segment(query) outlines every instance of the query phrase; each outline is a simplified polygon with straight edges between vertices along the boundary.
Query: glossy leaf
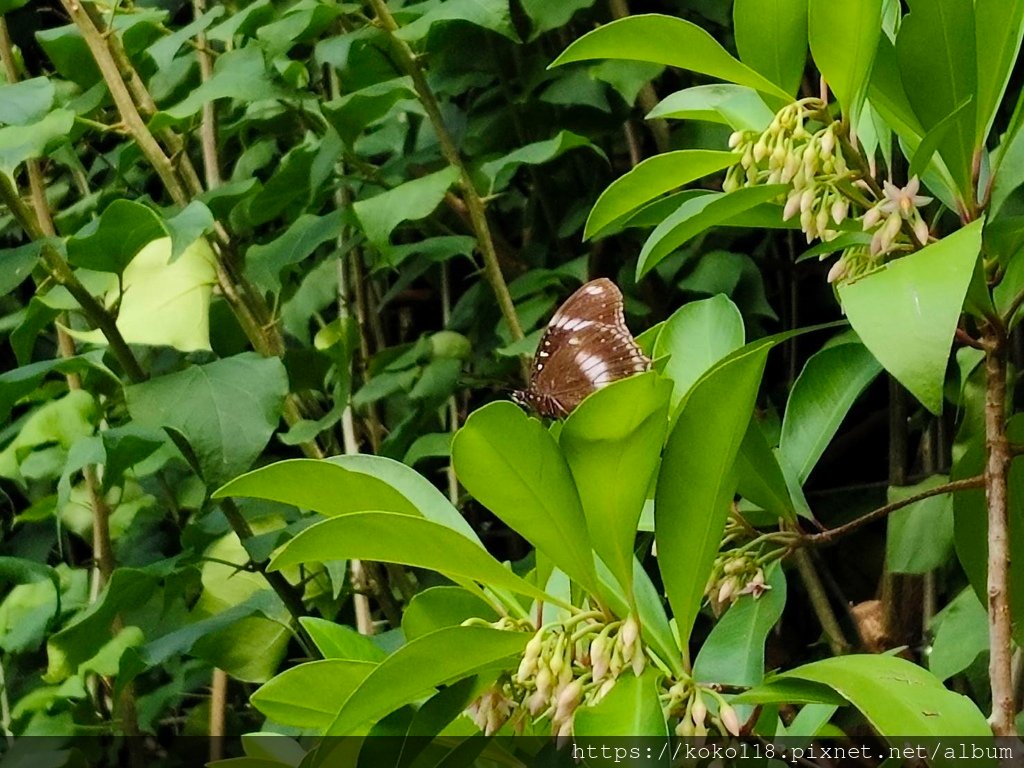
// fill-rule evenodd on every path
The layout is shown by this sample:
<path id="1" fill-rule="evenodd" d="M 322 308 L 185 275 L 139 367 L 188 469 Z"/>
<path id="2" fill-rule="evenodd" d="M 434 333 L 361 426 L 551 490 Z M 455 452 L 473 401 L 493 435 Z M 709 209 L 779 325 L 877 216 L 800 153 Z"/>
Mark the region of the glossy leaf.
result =
<path id="1" fill-rule="evenodd" d="M 865 654 L 830 658 L 808 664 L 782 674 L 780 678 L 794 678 L 829 686 L 860 710 L 875 729 L 883 736 L 928 736 L 941 737 L 953 733 L 963 736 L 991 736 L 991 731 L 984 716 L 970 699 L 946 689 L 936 677 L 911 662 L 894 656 Z"/>
<path id="2" fill-rule="evenodd" d="M 703 374 L 721 360 L 744 344 L 745 334 L 743 319 L 738 309 L 727 296 L 720 294 L 711 298 L 684 304 L 665 323 L 654 347 L 653 358 L 659 360 L 668 357 L 662 372 L 672 381 L 673 387 L 671 402 L 673 411 Z"/>
<path id="3" fill-rule="evenodd" d="M 850 118 L 858 113 L 881 32 L 881 18 L 882 0 L 864 0 L 836 3 L 829 0 L 810 0 L 808 8 L 808 31 L 810 47 L 815 63 L 838 98 L 845 114 Z"/>
<path id="4" fill-rule="evenodd" d="M 246 273 L 260 289 L 277 294 L 281 289 L 281 274 L 284 269 L 299 263 L 310 256 L 321 245 L 337 237 L 342 228 L 342 218 L 339 211 L 321 216 L 305 214 L 294 221 L 283 234 L 268 243 L 253 245 L 246 252 Z"/>
<path id="5" fill-rule="evenodd" d="M 976 0 L 974 10 L 978 80 L 977 87 L 975 146 L 983 146 L 988 135 L 1009 82 L 1010 75 L 1019 53 L 1024 35 L 1024 0 Z"/>
<path id="6" fill-rule="evenodd" d="M 499 158 L 484 163 L 480 168 L 480 172 L 488 182 L 489 194 L 506 188 L 521 165 L 538 165 L 546 163 L 573 149 L 587 147 L 603 157 L 604 153 L 588 139 L 571 131 L 563 130 L 550 139 L 534 142 L 513 151 Z"/>
<path id="7" fill-rule="evenodd" d="M 881 364 L 933 413 L 938 413 L 942 406 L 942 387 L 953 338 L 981 244 L 982 221 L 977 221 L 917 252 L 888 264 L 880 270 L 853 283 L 840 286 L 839 295 L 848 317 L 864 344 Z"/>
<path id="8" fill-rule="evenodd" d="M 666 739 L 667 745 L 668 727 L 659 701 L 658 670 L 649 667 L 639 678 L 629 670 L 620 675 L 615 684 L 602 700 L 595 705 L 583 707 L 577 710 L 573 722 L 573 735 L 578 738 L 636 737 L 641 735 L 646 739 Z M 662 761 L 660 765 L 668 765 L 668 759 Z M 658 760 L 654 760 L 651 765 L 659 765 Z M 604 764 L 598 760 L 595 765 Z M 655 748 L 655 755 L 660 751 Z"/>
<path id="9" fill-rule="evenodd" d="M 708 32 L 693 23 L 674 17 L 655 14 L 641 14 L 620 19 L 590 32 L 573 42 L 550 66 L 556 66 L 572 62 L 600 58 L 641 60 L 683 68 L 742 85 L 746 85 L 777 98 L 788 100 L 788 94 L 770 81 L 731 56 Z"/>
<path id="10" fill-rule="evenodd" d="M 988 652 L 989 646 L 987 613 L 974 590 L 967 587 L 933 618 L 932 627 L 936 628 L 931 650 L 928 656 L 929 669 L 942 681 L 965 670 L 983 653 Z"/>
<path id="11" fill-rule="evenodd" d="M 300 617 L 299 622 L 312 639 L 321 655 L 326 659 L 342 659 L 375 663 L 383 660 L 387 654 L 366 635 L 361 635 L 351 627 L 310 616 Z"/>
<path id="12" fill-rule="evenodd" d="M 607 564 L 628 594 L 632 594 L 633 555 L 637 525 L 651 481 L 657 467 L 668 426 L 670 383 L 652 371 L 620 380 L 599 390 L 584 400 L 566 419 L 559 436 L 559 442 L 577 487 L 589 531 L 601 533 L 592 538 L 596 554 Z"/>
<path id="13" fill-rule="evenodd" d="M 351 145 L 366 127 L 387 115 L 395 105 L 402 101 L 415 99 L 415 92 L 410 77 L 402 77 L 373 84 L 354 92 L 325 103 L 323 107 L 325 115 L 345 143 Z"/>
<path id="14" fill-rule="evenodd" d="M 378 665 L 373 662 L 336 659 L 325 659 L 298 665 L 280 673 L 253 693 L 251 697 L 251 704 L 264 715 L 279 723 L 321 732 L 330 725 L 346 700 Z"/>
<path id="15" fill-rule="evenodd" d="M 795 472 L 800 482 L 805 482 L 857 398 L 882 370 L 881 366 L 864 346 L 858 343 L 848 343 L 824 348 L 808 360 L 796 381 L 790 394 L 783 420 L 780 442 L 780 450 L 783 458 Z"/>
<path id="16" fill-rule="evenodd" d="M 961 197 L 966 199 L 970 194 L 976 125 L 977 103 L 971 100 L 978 91 L 977 50 L 975 36 L 975 17 L 973 5 L 951 0 L 930 0 L 913 4 L 911 13 L 904 17 L 896 43 L 896 51 L 905 91 L 916 115 L 926 130 L 932 129 L 961 106 L 966 103 L 939 145 L 939 153 L 951 173 Z"/>
<path id="17" fill-rule="evenodd" d="M 704 176 L 731 166 L 739 160 L 735 153 L 709 150 L 679 150 L 659 154 L 645 160 L 615 181 L 603 191 L 591 211 L 584 230 L 584 238 L 595 237 L 646 203 L 663 194 Z"/>
<path id="18" fill-rule="evenodd" d="M 145 246 L 155 240 L 166 236 L 166 230 L 159 216 L 151 208 L 130 200 L 120 199 L 112 202 L 95 221 L 67 241 L 69 263 L 77 266 L 120 274 Z"/>
<path id="19" fill-rule="evenodd" d="M 490 667 L 515 664 L 532 635 L 525 632 L 510 632 L 476 626 L 444 628 L 407 643 L 378 665 L 345 701 L 337 716 L 325 731 L 325 735 L 338 736 L 357 734 L 381 717 L 413 701 L 436 686 L 449 684 Z"/>
<path id="20" fill-rule="evenodd" d="M 952 495 L 946 494 L 928 498 L 891 513 L 888 518 L 888 534 L 886 538 L 886 560 L 889 570 L 894 573 L 924 573 L 940 567 L 947 562 L 953 551 L 954 529 Z M 887 503 L 897 502 L 948 482 L 948 476 L 936 475 L 912 486 L 889 487 Z"/>
<path id="21" fill-rule="evenodd" d="M 647 119 L 661 118 L 701 120 L 729 125 L 734 130 L 752 130 L 760 132 L 767 128 L 774 116 L 772 110 L 766 105 L 757 91 L 749 87 L 729 84 L 714 84 L 691 87 L 671 94 L 660 101 L 647 115 Z"/>
<path id="22" fill-rule="evenodd" d="M 407 514 L 368 511 L 345 514 L 316 524 L 304 530 L 278 550 L 269 567 L 276 571 L 299 563 L 352 559 L 363 559 L 394 563 L 433 570 L 455 579 L 468 579 L 542 600 L 550 600 L 547 595 L 506 568 L 473 541 L 443 525 Z"/>
<path id="23" fill-rule="evenodd" d="M 593 591 L 597 583 L 590 540 L 580 499 L 569 467 L 555 439 L 536 418 L 529 417 L 517 406 L 510 402 L 494 402 L 474 412 L 453 439 L 452 456 L 458 478 L 476 499 L 535 546 L 578 583 Z"/>
<path id="24" fill-rule="evenodd" d="M 694 664 L 694 676 L 697 681 L 747 687 L 761 684 L 765 673 L 765 644 L 768 634 L 780 618 L 786 602 L 786 580 L 780 566 L 775 564 L 766 571 L 766 583 L 771 587 L 759 597 L 744 594 L 725 612 L 702 645 Z"/>
<path id="25" fill-rule="evenodd" d="M 700 606 L 708 577 L 719 546 L 736 485 L 734 462 L 749 423 L 766 358 L 773 341 L 761 341 L 744 348 L 720 363 L 696 383 L 685 400 L 667 443 L 658 479 L 655 500 L 655 530 L 660 569 L 680 637 L 688 637 Z"/>
<path id="26" fill-rule="evenodd" d="M 786 478 L 776 453 L 769 447 L 762 429 L 755 418 L 752 417 L 736 460 L 737 476 L 737 492 L 745 499 L 783 520 L 795 520 L 795 510 L 790 494 Z"/>
<path id="27" fill-rule="evenodd" d="M 414 639 L 446 627 L 459 626 L 468 619 L 479 618 L 488 621 L 495 621 L 499 618 L 493 607 L 476 594 L 459 587 L 445 586 L 429 588 L 417 593 L 408 603 L 402 615 L 402 630 L 407 641 Z"/>
<path id="28" fill-rule="evenodd" d="M 806 62 L 808 33 L 807 26 L 808 4 L 802 0 L 735 0 L 733 7 L 733 22 L 736 44 L 741 60 L 790 94 L 797 92 Z"/>
<path id="29" fill-rule="evenodd" d="M 644 244 L 640 254 L 636 274 L 638 280 L 672 252 L 692 238 L 711 227 L 722 225 L 737 225 L 735 221 L 740 215 L 783 194 L 786 190 L 785 185 L 766 185 L 739 189 L 730 193 L 711 193 L 687 201 L 659 224 Z"/>

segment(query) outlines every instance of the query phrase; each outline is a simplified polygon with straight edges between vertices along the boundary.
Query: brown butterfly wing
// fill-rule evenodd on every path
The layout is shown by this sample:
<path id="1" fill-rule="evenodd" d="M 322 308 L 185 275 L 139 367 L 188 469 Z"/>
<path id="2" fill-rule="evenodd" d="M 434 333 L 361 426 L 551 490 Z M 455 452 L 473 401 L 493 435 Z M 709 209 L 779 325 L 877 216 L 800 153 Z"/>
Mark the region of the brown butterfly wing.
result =
<path id="1" fill-rule="evenodd" d="M 647 370 L 651 364 L 636 344 L 625 323 L 621 291 L 609 280 L 603 278 L 587 283 L 566 300 L 553 317 L 539 345 L 533 364 L 530 386 L 523 398 L 541 414 L 555 418 L 564 417 L 592 392 L 616 380 Z"/>

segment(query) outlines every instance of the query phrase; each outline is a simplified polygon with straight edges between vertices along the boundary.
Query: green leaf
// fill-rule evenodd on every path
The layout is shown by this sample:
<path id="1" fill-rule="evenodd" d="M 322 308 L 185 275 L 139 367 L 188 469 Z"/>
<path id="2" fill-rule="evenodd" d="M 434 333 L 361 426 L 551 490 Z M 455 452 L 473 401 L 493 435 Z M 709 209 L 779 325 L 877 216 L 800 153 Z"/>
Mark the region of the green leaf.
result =
<path id="1" fill-rule="evenodd" d="M 51 112 L 36 122 L 24 126 L 14 125 L 0 128 L 0 171 L 12 177 L 15 169 L 26 160 L 43 157 L 67 140 L 74 123 L 74 113 L 65 109 L 59 109 Z"/>
<path id="2" fill-rule="evenodd" d="M 533 545 L 573 579 L 592 592 L 597 592 L 593 552 L 580 499 L 569 467 L 556 441 L 538 419 L 529 417 L 517 406 L 510 402 L 494 402 L 474 412 L 455 436 L 452 448 L 452 457 L 457 476 L 473 497 Z"/>
<path id="3" fill-rule="evenodd" d="M 896 42 L 896 51 L 906 95 L 923 127 L 930 130 L 968 101 L 939 145 L 939 153 L 948 168 L 963 199 L 971 199 L 972 168 L 975 140 L 977 104 L 972 99 L 978 92 L 974 5 L 953 0 L 919 0 L 913 5 L 912 12 L 903 19 Z"/>
<path id="4" fill-rule="evenodd" d="M 597 704 L 578 708 L 573 719 L 573 736 L 579 738 L 644 737 L 650 747 L 651 739 L 668 739 L 668 728 L 659 699 L 659 671 L 649 667 L 639 677 L 627 671 L 620 675 L 612 689 Z M 605 765 L 605 761 L 586 759 L 586 764 Z M 669 759 L 654 760 L 653 765 L 668 765 Z"/>
<path id="5" fill-rule="evenodd" d="M 447 0 L 441 4 L 429 1 L 413 6 L 406 5 L 402 10 L 403 14 L 422 9 L 426 11 L 414 21 L 401 27 L 397 33 L 398 38 L 408 41 L 417 41 L 426 38 L 435 24 L 454 21 L 464 22 L 493 31 L 515 42 L 520 42 L 512 23 L 508 0 Z"/>
<path id="6" fill-rule="evenodd" d="M 663 194 L 704 176 L 734 165 L 738 160 L 736 153 L 710 150 L 681 150 L 659 154 L 645 160 L 607 187 L 594 205 L 585 225 L 584 238 L 588 239 L 597 236 L 646 203 Z"/>
<path id="7" fill-rule="evenodd" d="M 520 4 L 526 14 L 532 22 L 531 40 L 535 38 L 541 33 L 564 26 L 573 16 L 578 11 L 593 6 L 596 0 L 562 0 L 554 4 L 548 0 L 520 0 Z"/>
<path id="8" fill-rule="evenodd" d="M 952 112 L 932 127 L 922 139 L 914 153 L 907 173 L 908 177 L 921 176 L 925 173 L 933 156 L 949 132 L 956 124 L 961 114 L 971 103 L 974 97 L 969 97 L 967 101 L 961 104 Z"/>
<path id="9" fill-rule="evenodd" d="M 245 255 L 246 273 L 259 289 L 277 294 L 281 289 L 281 273 L 285 268 L 299 263 L 311 255 L 322 244 L 336 238 L 341 231 L 343 224 L 341 212 L 336 211 L 322 216 L 303 214 L 290 224 L 287 230 L 269 243 L 250 246 Z"/>
<path id="10" fill-rule="evenodd" d="M 669 436 L 658 477 L 655 499 L 655 532 L 661 573 L 680 638 L 688 638 L 701 603 L 709 574 L 719 547 L 736 485 L 736 475 L 733 465 L 749 424 L 767 354 L 775 340 L 762 340 L 741 349 L 706 373 L 693 387 L 682 404 L 678 418 Z"/>
<path id="11" fill-rule="evenodd" d="M 790 94 L 796 94 L 806 63 L 808 30 L 808 4 L 803 0 L 735 0 L 733 7 L 734 33 L 740 59 Z"/>
<path id="12" fill-rule="evenodd" d="M 376 663 L 386 658 L 386 652 L 376 645 L 369 636 L 360 634 L 351 627 L 311 616 L 299 617 L 299 622 L 309 635 L 324 658 L 331 659 L 343 659 Z"/>
<path id="13" fill-rule="evenodd" d="M 270 570 L 278 570 L 301 563 L 351 559 L 363 559 L 395 563 L 433 570 L 455 579 L 469 579 L 545 601 L 551 598 L 503 566 L 474 541 L 438 523 L 414 516 L 390 512 L 355 512 L 318 523 L 305 529 L 280 549 L 270 563 Z"/>
<path id="14" fill-rule="evenodd" d="M 845 343 L 824 348 L 809 359 L 794 384 L 787 403 L 780 438 L 780 451 L 783 458 L 794 471 L 801 485 L 805 482 L 856 400 L 881 371 L 881 366 L 867 348 L 858 343 Z"/>
<path id="15" fill-rule="evenodd" d="M 924 573 L 943 566 L 948 560 L 953 551 L 954 532 L 953 503 L 951 493 L 928 498 L 891 513 L 888 518 L 888 534 L 886 538 L 886 560 L 889 570 L 894 573 Z M 887 502 L 894 503 L 948 482 L 949 478 L 942 475 L 934 475 L 915 485 L 889 488 Z"/>
<path id="16" fill-rule="evenodd" d="M 640 253 L 636 274 L 638 280 L 671 253 L 695 236 L 712 227 L 720 225 L 737 225 L 735 218 L 761 204 L 766 203 L 782 195 L 786 190 L 786 185 L 765 185 L 739 189 L 729 193 L 710 193 L 684 202 L 677 210 L 662 221 L 646 241 Z"/>
<path id="17" fill-rule="evenodd" d="M 987 612 L 973 589 L 969 587 L 961 591 L 932 621 L 932 627 L 936 628 L 931 651 L 928 655 L 929 670 L 940 680 L 945 680 L 965 670 L 983 653 L 988 651 L 989 647 Z"/>
<path id="18" fill-rule="evenodd" d="M 45 246 L 44 242 L 36 240 L 19 247 L 0 250 L 0 297 L 4 296 L 12 291 L 30 276 L 38 261 L 42 251 Z"/>
<path id="19" fill-rule="evenodd" d="M 153 241 L 168 236 L 162 220 L 155 211 L 145 205 L 126 199 L 113 200 L 99 218 L 89 224 L 67 242 L 68 259 L 72 265 L 90 269 L 120 274 L 125 268 L 145 246 Z"/>
<path id="20" fill-rule="evenodd" d="M 742 316 L 737 308 L 727 296 L 720 294 L 711 298 L 684 304 L 666 321 L 654 347 L 653 358 L 658 360 L 668 357 L 662 372 L 673 382 L 672 401 L 673 412 L 700 377 L 718 362 L 743 345 L 746 339 Z"/>
<path id="21" fill-rule="evenodd" d="M 421 219 L 429 215 L 442 201 L 449 188 L 459 178 L 459 170 L 453 167 L 447 167 L 442 170 L 404 183 L 399 186 L 368 199 L 358 201 L 353 204 L 353 210 L 370 242 L 380 247 L 386 246 L 394 229 L 402 222 Z"/>
<path id="22" fill-rule="evenodd" d="M 402 615 L 402 630 L 407 642 L 445 627 L 460 626 L 468 619 L 479 618 L 489 622 L 497 621 L 498 617 L 493 607 L 476 594 L 460 587 L 442 586 L 426 589 L 416 594 L 409 602 Z"/>
<path id="23" fill-rule="evenodd" d="M 203 235 L 212 231 L 214 227 L 214 217 L 212 212 L 202 200 L 193 200 L 178 213 L 166 219 L 164 223 L 172 243 L 172 251 L 170 261 L 174 262 L 192 245 Z"/>
<path id="24" fill-rule="evenodd" d="M 707 31 L 692 23 L 679 18 L 656 14 L 641 14 L 627 17 L 605 25 L 588 33 L 574 42 L 552 63 L 552 67 L 572 62 L 594 59 L 627 59 L 645 61 L 683 68 L 742 85 L 746 85 L 774 97 L 788 101 L 790 97 L 785 91 L 730 55 Z"/>
<path id="25" fill-rule="evenodd" d="M 283 96 L 287 94 L 273 82 L 268 72 L 261 48 L 255 45 L 227 51 L 217 57 L 211 77 L 189 92 L 187 97 L 173 106 L 158 113 L 151 121 L 151 129 L 158 130 L 195 114 L 206 104 L 212 101 L 228 98 L 246 102 L 256 102 Z"/>
<path id="26" fill-rule="evenodd" d="M 787 592 L 786 580 L 781 567 L 776 564 L 767 569 L 765 576 L 769 589 L 758 597 L 743 594 L 723 615 L 702 645 L 694 664 L 694 677 L 696 681 L 748 687 L 760 684 L 764 680 L 765 669 L 764 647 L 768 634 L 780 618 L 786 602 Z"/>
<path id="27" fill-rule="evenodd" d="M 836 94 L 846 116 L 853 119 L 858 113 L 881 33 L 881 16 L 882 0 L 862 0 L 836 3 L 829 0 L 810 0 L 808 8 L 808 30 L 810 47 L 815 63 L 830 87 Z"/>
<path id="28" fill-rule="evenodd" d="M 933 413 L 940 413 L 942 405 L 942 388 L 954 334 L 980 249 L 983 220 L 978 220 L 917 252 L 889 263 L 880 270 L 852 283 L 841 285 L 838 291 L 844 310 L 864 344 L 881 364 Z"/>
<path id="29" fill-rule="evenodd" d="M 53 105 L 55 89 L 49 78 L 38 77 L 27 80 L 0 85 L 0 123 L 11 125 L 24 125 L 36 122 L 44 118 Z"/>
<path id="30" fill-rule="evenodd" d="M 991 737 L 991 731 L 984 716 L 967 697 L 948 691 L 934 675 L 906 660 L 894 656 L 865 654 L 830 658 L 808 664 L 782 674 L 780 678 L 794 678 L 828 686 L 860 710 L 875 729 L 883 736 L 925 736 L 942 737 L 954 733 L 964 737 L 979 736 Z"/>
<path id="31" fill-rule="evenodd" d="M 671 94 L 660 101 L 647 115 L 647 119 L 663 118 L 701 120 L 729 125 L 734 130 L 750 130 L 763 132 L 772 121 L 774 114 L 761 98 L 757 91 L 749 87 L 729 84 L 713 84 L 691 87 Z"/>
<path id="32" fill-rule="evenodd" d="M 120 285 L 108 293 L 108 302 L 113 303 L 121 298 L 116 324 L 127 343 L 173 347 L 183 351 L 210 350 L 209 314 L 213 288 L 217 281 L 216 257 L 205 238 L 197 239 L 176 261 L 171 261 L 172 247 L 170 238 L 162 237 L 145 245 L 124 268 Z M 107 339 L 99 329 L 88 332 L 68 331 L 75 339 L 106 345 Z"/>
<path id="33" fill-rule="evenodd" d="M 480 168 L 480 173 L 486 178 L 489 194 L 505 189 L 521 165 L 538 165 L 546 163 L 575 148 L 586 147 L 604 158 L 604 153 L 586 137 L 563 129 L 555 136 L 550 139 L 531 143 L 494 160 L 483 163 Z"/>
<path id="34" fill-rule="evenodd" d="M 756 418 L 752 418 L 748 428 L 736 460 L 737 474 L 737 492 L 745 499 L 781 519 L 791 521 L 795 520 L 795 511 L 785 476 L 779 462 L 778 456 L 768 445 L 762 428 Z"/>
<path id="35" fill-rule="evenodd" d="M 975 145 L 983 148 L 1003 98 L 1024 37 L 1024 0 L 975 0 L 974 12 L 978 80 L 977 84 Z"/>
<path id="36" fill-rule="evenodd" d="M 344 703 L 336 718 L 326 730 L 325 735 L 340 736 L 363 732 L 380 718 L 413 701 L 437 686 L 449 684 L 488 668 L 515 664 L 532 635 L 525 632 L 510 632 L 476 626 L 444 628 L 407 643 L 376 667 Z"/>
<path id="37" fill-rule="evenodd" d="M 198 34 L 206 30 L 214 21 L 223 16 L 226 10 L 223 6 L 215 6 L 201 16 L 190 23 L 161 38 L 146 49 L 147 54 L 151 57 L 159 69 L 165 69 L 170 67 L 178 51 Z"/>
<path id="38" fill-rule="evenodd" d="M 585 399 L 566 419 L 559 436 L 559 444 L 571 471 L 583 508 L 588 529 L 601 534 L 593 538 L 594 549 L 613 573 L 632 601 L 633 554 L 638 521 L 656 468 L 668 426 L 670 383 L 652 371 L 626 378 L 602 388 Z"/>
<path id="39" fill-rule="evenodd" d="M 126 388 L 126 404 L 133 419 L 142 425 L 168 428 L 184 436 L 198 460 L 205 481 L 210 485 L 220 485 L 247 469 L 265 447 L 278 423 L 288 383 L 284 366 L 278 358 L 264 358 L 255 353 L 245 353 L 201 366 L 195 366 Z"/>
<path id="40" fill-rule="evenodd" d="M 371 85 L 323 104 L 323 112 L 344 142 L 351 146 L 366 127 L 387 115 L 398 102 L 417 98 L 411 78 L 401 77 Z"/>
<path id="41" fill-rule="evenodd" d="M 325 659 L 305 663 L 284 671 L 273 678 L 253 693 L 250 700 L 253 706 L 268 718 L 280 723 L 319 732 L 325 730 L 334 719 L 345 701 L 365 680 L 378 665 L 372 662 L 343 659 Z"/>
<path id="42" fill-rule="evenodd" d="M 101 373 L 112 382 L 118 381 L 114 374 L 99 361 L 94 353 L 87 355 L 38 361 L 0 374 L 0 419 L 5 421 L 9 418 L 12 407 L 22 398 L 32 393 L 49 374 L 88 373 L 94 371 Z"/>

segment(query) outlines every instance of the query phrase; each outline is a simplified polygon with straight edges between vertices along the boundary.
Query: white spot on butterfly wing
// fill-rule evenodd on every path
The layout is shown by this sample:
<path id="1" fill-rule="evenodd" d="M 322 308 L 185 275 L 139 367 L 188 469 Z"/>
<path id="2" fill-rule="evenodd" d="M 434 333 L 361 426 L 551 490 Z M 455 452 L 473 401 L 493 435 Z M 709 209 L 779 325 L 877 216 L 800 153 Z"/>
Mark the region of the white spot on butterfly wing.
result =
<path id="1" fill-rule="evenodd" d="M 598 354 L 590 353 L 582 350 L 575 355 L 575 360 L 585 378 L 593 385 L 607 383 L 607 377 L 611 372 L 610 366 Z"/>

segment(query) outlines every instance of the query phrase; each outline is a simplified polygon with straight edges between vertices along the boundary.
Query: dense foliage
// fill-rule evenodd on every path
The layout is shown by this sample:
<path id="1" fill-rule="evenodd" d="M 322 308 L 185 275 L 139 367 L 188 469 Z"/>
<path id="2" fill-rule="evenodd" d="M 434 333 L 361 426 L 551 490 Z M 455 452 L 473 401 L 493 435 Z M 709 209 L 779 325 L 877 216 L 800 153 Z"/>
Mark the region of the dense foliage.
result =
<path id="1" fill-rule="evenodd" d="M 1022 604 L 1019 448 L 1024 432 L 1014 401 L 1021 346 L 1024 119 L 1013 77 L 1024 29 L 1024 3 L 999 0 L 736 0 L 726 3 L 608 0 L 426 0 L 416 3 L 0 0 L 0 356 L 0 484 L 6 508 L 0 545 L 0 726 L 6 735 L 442 735 L 483 751 L 476 734 L 823 737 L 1016 733 Z M 627 318 L 655 369 L 600 389 L 562 422 L 544 423 L 507 401 L 558 302 L 593 276 L 611 276 L 625 293 Z M 412 764 L 408 746 L 366 750 L 358 765 Z M 246 743 L 252 768 L 302 759 Z M 421 743 L 420 764 L 440 765 L 451 746 Z M 145 741 L 124 747 L 137 764 Z"/>

